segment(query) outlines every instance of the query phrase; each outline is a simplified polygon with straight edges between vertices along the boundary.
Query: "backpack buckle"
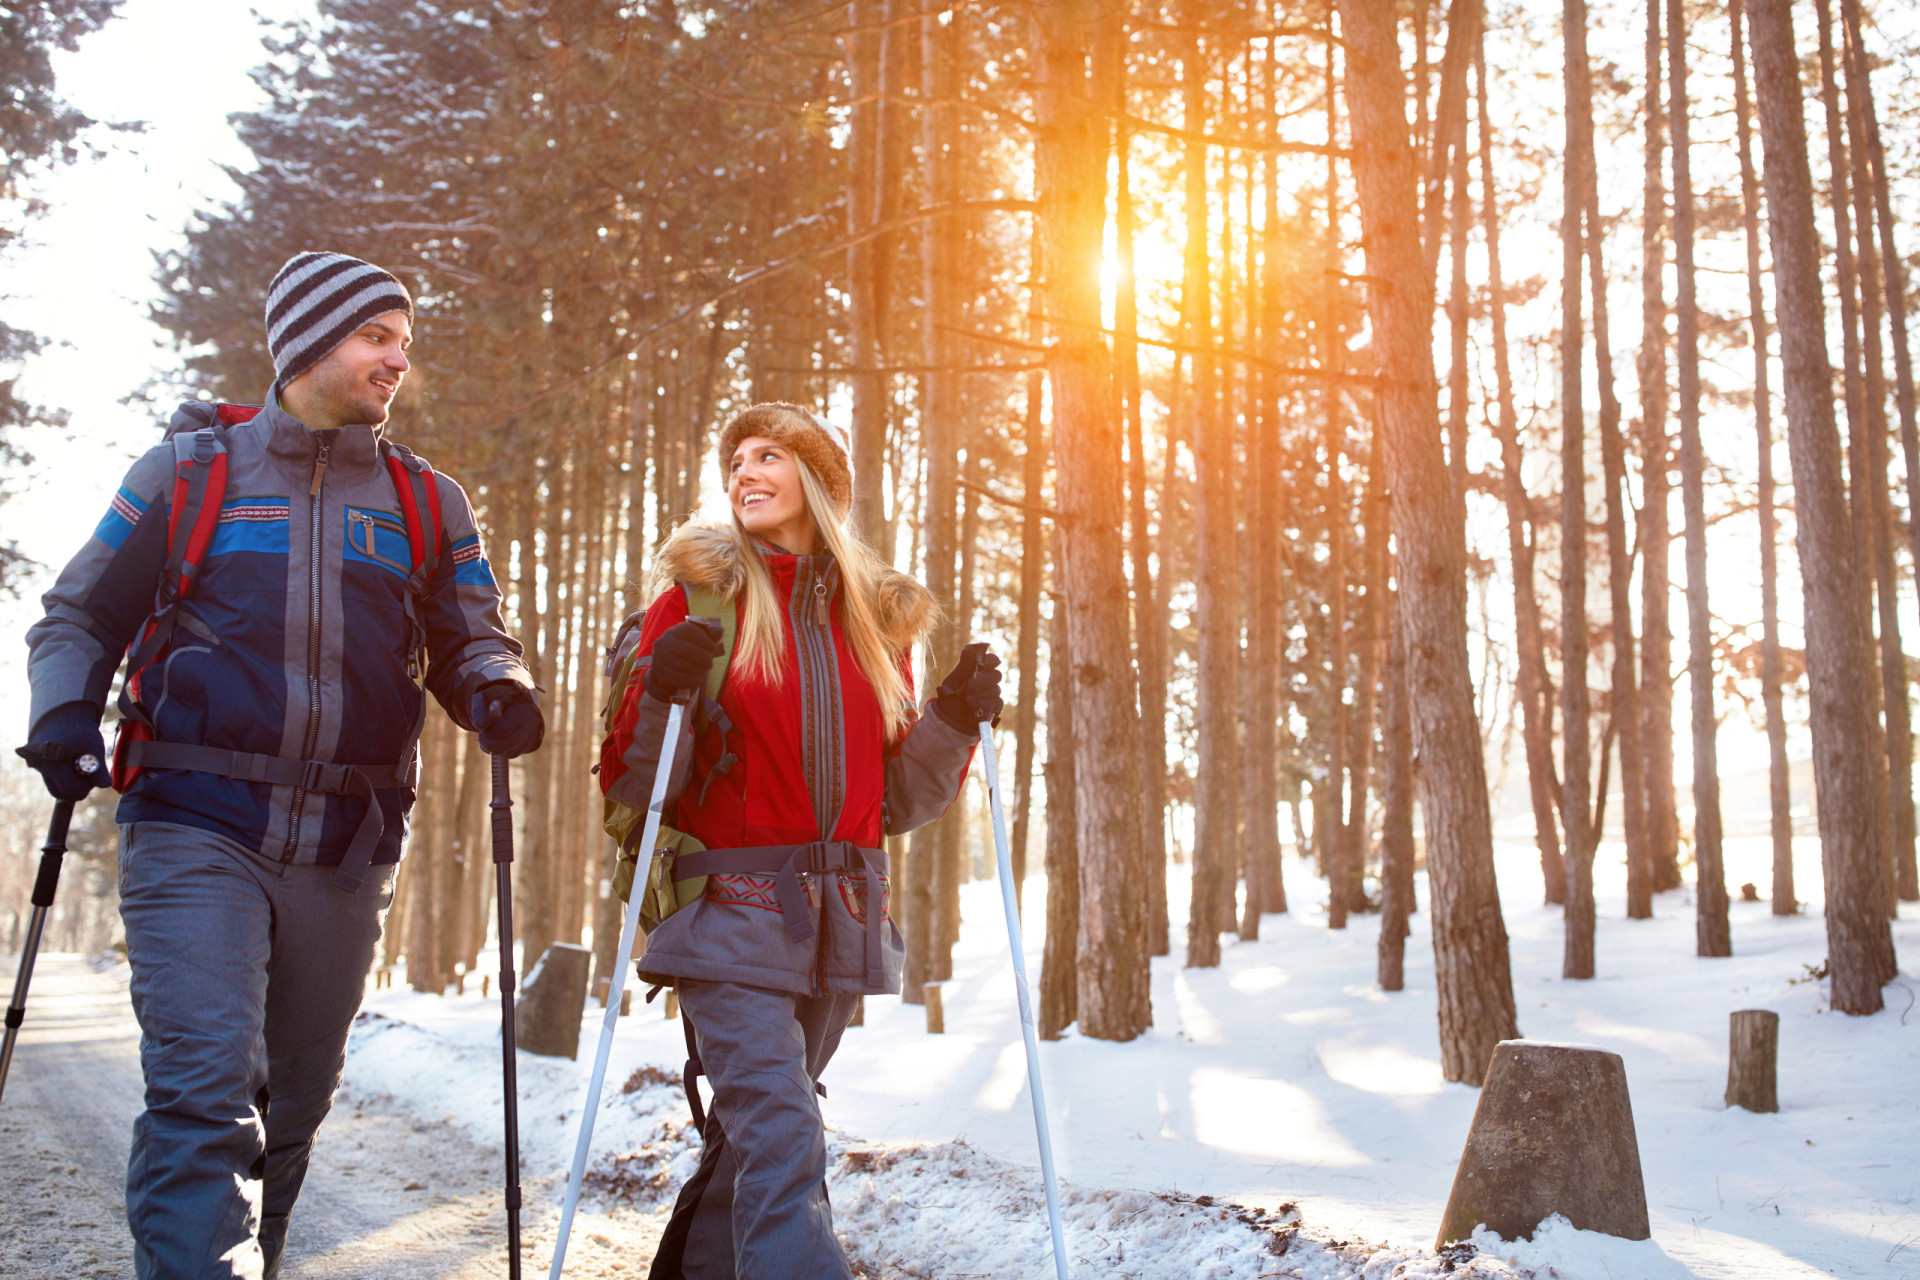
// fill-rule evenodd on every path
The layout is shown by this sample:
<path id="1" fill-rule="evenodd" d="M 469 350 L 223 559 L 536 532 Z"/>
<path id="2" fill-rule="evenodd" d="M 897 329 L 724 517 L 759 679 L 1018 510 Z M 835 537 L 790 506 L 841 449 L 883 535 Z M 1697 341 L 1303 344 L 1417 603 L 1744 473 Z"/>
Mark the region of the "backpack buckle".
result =
<path id="1" fill-rule="evenodd" d="M 349 767 L 321 761 L 309 760 L 304 762 L 300 786 L 306 790 L 326 794 L 342 793 L 350 771 Z"/>

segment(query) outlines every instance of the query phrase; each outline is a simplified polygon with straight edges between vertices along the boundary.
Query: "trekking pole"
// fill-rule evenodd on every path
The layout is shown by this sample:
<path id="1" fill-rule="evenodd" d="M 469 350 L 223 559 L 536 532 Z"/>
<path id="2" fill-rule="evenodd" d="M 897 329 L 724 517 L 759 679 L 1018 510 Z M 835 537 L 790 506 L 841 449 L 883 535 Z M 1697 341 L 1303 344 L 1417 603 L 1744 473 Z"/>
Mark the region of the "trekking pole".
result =
<path id="1" fill-rule="evenodd" d="M 513 837 L 508 756 L 490 756 L 492 788 L 491 800 L 493 859 L 496 866 L 502 1024 L 506 1186 L 505 1199 L 510 1240 L 509 1267 L 510 1280 L 520 1280 L 522 1267 L 520 1217 L 522 1199 L 519 1177 L 516 1046 L 514 1023 L 515 972 L 513 951 L 512 890 Z"/>
<path id="2" fill-rule="evenodd" d="M 1038 1143 L 1044 1189 L 1048 1210 L 1055 1270 L 1059 1280 L 1070 1280 L 1070 1276 L 1038 1056 L 1037 1034 L 1032 1009 L 1006 823 L 991 723 L 984 721 L 978 726 L 996 846 L 997 867 L 1009 937 Z"/>
<path id="3" fill-rule="evenodd" d="M 67 846 L 69 828 L 75 800 L 58 799 L 55 804 L 30 900 L 32 909 L 29 926 L 18 969 L 12 999 L 5 1013 L 4 1039 L 0 1043 L 0 1096 L 4 1096 L 4 1089 L 20 1028 L 24 1020 L 25 1005 L 38 950 L 54 898 Z M 91 778 L 101 767 L 101 761 L 90 753 L 73 760 L 72 768 L 82 776 Z"/>
<path id="4" fill-rule="evenodd" d="M 647 877 L 637 855 L 643 850 L 651 858 L 660 825 L 685 708 L 694 691 L 678 691 L 670 702 L 667 722 L 641 840 L 636 847 L 636 861 L 603 1020 L 567 1186 L 549 1280 L 559 1280 L 562 1274 L 572 1223 L 578 1206 L 591 1139 L 645 895 Z"/>

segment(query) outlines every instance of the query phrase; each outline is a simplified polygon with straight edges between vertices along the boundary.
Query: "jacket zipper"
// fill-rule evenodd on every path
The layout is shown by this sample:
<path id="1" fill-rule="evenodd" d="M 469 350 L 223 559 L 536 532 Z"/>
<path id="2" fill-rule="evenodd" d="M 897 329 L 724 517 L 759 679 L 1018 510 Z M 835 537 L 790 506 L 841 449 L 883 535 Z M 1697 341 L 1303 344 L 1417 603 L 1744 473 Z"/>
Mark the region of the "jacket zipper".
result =
<path id="1" fill-rule="evenodd" d="M 800 674 L 806 691 L 802 705 L 814 704 L 817 712 L 801 728 L 807 737 L 819 776 L 807 779 L 809 792 L 814 792 L 816 781 L 823 792 L 831 792 L 834 749 L 831 708 L 836 699 L 837 685 L 833 678 L 837 657 L 830 624 L 831 567 L 819 568 L 812 557 L 803 557 L 801 572 L 805 575 L 795 587 L 814 596 L 814 619 L 808 620 L 804 608 L 795 610 L 793 621 L 797 640 L 801 648 Z M 830 794 L 814 795 L 816 824 L 825 824 Z M 832 832 L 821 827 L 820 838 L 831 839 Z"/>
<path id="2" fill-rule="evenodd" d="M 321 561 L 322 557 L 322 491 L 332 443 L 325 435 L 316 435 L 317 452 L 310 485 L 309 620 L 307 649 L 308 721 L 301 759 L 311 759 L 316 751 L 321 717 L 319 671 L 321 641 L 320 618 L 322 599 Z M 296 855 L 306 790 L 296 786 L 291 803 L 287 842 L 281 860 L 290 863 Z"/>

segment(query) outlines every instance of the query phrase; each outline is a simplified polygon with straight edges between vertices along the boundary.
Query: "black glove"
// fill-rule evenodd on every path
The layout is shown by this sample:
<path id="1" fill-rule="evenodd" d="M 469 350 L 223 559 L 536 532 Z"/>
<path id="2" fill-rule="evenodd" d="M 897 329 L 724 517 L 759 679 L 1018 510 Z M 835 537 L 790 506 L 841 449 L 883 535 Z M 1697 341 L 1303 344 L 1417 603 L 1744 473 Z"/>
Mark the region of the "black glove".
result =
<path id="1" fill-rule="evenodd" d="M 932 706 L 943 720 L 961 732 L 971 735 L 976 733 L 981 722 L 997 723 L 1004 706 L 1001 694 L 1000 660 L 983 641 L 964 646 L 958 662 L 939 687 Z"/>
<path id="2" fill-rule="evenodd" d="M 720 654 L 723 629 L 719 619 L 689 618 L 667 629 L 655 640 L 644 679 L 645 691 L 660 702 L 669 702 L 677 694 L 705 688 L 714 659 Z"/>
<path id="3" fill-rule="evenodd" d="M 473 695 L 469 717 L 479 736 L 479 746 L 486 754 L 511 758 L 528 754 L 538 749 L 544 737 L 544 719 L 530 689 L 513 682 L 497 681 L 485 685 Z"/>
<path id="4" fill-rule="evenodd" d="M 58 800 L 80 801 L 96 787 L 111 786 L 111 778 L 105 764 L 106 751 L 99 723 L 101 710 L 82 700 L 65 703 L 45 714 L 34 728 L 31 741 L 16 753 L 41 774 L 49 793 Z"/>

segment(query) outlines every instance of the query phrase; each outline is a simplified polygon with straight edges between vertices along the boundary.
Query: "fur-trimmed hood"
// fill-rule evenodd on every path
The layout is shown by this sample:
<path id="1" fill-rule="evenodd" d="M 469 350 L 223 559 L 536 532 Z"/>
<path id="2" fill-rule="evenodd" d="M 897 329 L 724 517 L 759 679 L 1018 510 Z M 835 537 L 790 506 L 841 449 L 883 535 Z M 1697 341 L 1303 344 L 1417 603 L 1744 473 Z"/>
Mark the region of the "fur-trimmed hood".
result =
<path id="1" fill-rule="evenodd" d="M 744 587 L 746 570 L 738 542 L 730 526 L 689 522 L 674 531 L 656 556 L 652 589 L 657 592 L 676 580 L 729 599 L 736 598 Z M 930 590 L 910 576 L 888 568 L 880 581 L 877 601 L 879 621 L 888 645 L 903 652 L 921 641 L 937 622 L 938 608 Z"/>

